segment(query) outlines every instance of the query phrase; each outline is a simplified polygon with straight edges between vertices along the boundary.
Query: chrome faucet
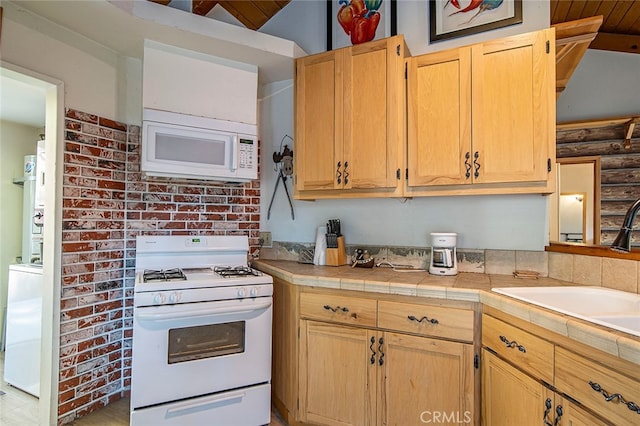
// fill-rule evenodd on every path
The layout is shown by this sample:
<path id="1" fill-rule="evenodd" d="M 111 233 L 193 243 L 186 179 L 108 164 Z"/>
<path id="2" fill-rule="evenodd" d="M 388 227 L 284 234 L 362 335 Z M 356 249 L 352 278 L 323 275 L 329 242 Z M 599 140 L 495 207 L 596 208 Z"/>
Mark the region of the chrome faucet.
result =
<path id="1" fill-rule="evenodd" d="M 640 198 L 633 203 L 633 204 L 627 211 L 621 228 L 611 247 L 611 250 L 628 253 L 630 250 L 631 243 L 630 239 L 632 228 L 633 221 L 637 213 L 640 208 Z"/>

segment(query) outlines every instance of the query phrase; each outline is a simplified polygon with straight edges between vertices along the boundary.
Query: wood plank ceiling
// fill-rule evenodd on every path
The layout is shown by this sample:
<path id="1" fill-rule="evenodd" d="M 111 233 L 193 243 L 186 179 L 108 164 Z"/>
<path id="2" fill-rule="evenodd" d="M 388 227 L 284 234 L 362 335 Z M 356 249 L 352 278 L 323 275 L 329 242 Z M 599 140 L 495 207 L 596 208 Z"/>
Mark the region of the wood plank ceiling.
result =
<path id="1" fill-rule="evenodd" d="M 218 4 L 243 24 L 247 28 L 253 30 L 258 30 L 272 17 L 288 4 L 292 0 L 241 0 L 225 1 L 203 0 L 192 0 L 191 12 L 198 15 L 205 16 Z M 149 0 L 157 3 L 167 5 L 171 4 L 171 0 Z"/>
<path id="2" fill-rule="evenodd" d="M 640 1 L 602 0 L 550 0 L 550 21 L 551 25 L 599 15 L 603 15 L 603 21 L 596 37 L 590 44 L 589 48 L 603 50 L 640 54 Z"/>
<path id="3" fill-rule="evenodd" d="M 632 53 L 640 53 L 640 1 L 620 0 L 550 0 L 550 24 L 553 25 L 595 16 L 603 15 L 603 22 L 598 34 L 588 47 L 596 49 Z M 258 30 L 272 17 L 288 4 L 291 0 L 239 0 L 225 1 L 203 0 L 191 0 L 191 12 L 198 15 L 205 16 L 218 4 L 242 23 L 246 27 L 253 30 Z M 149 0 L 160 4 L 169 5 L 172 0 Z"/>

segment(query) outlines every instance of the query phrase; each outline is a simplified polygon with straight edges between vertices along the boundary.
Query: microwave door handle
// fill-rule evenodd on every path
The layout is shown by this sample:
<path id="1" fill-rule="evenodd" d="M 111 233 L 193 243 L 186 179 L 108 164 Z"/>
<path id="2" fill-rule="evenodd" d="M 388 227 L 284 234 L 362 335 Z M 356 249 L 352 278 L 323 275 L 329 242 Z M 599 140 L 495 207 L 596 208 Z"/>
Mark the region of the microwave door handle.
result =
<path id="1" fill-rule="evenodd" d="M 232 163 L 231 170 L 234 171 L 238 169 L 239 150 L 238 147 L 238 135 L 233 135 L 232 138 L 232 148 L 231 152 L 232 158 Z"/>

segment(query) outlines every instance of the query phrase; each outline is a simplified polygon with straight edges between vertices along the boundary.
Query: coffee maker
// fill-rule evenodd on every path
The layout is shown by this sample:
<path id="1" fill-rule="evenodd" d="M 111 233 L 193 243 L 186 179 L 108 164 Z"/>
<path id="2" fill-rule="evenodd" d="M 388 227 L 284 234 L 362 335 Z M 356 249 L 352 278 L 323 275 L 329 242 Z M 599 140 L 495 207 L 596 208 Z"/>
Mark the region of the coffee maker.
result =
<path id="1" fill-rule="evenodd" d="M 457 254 L 456 249 L 457 237 L 457 233 L 431 233 L 431 256 L 429 268 L 429 273 L 436 275 L 457 275 Z"/>

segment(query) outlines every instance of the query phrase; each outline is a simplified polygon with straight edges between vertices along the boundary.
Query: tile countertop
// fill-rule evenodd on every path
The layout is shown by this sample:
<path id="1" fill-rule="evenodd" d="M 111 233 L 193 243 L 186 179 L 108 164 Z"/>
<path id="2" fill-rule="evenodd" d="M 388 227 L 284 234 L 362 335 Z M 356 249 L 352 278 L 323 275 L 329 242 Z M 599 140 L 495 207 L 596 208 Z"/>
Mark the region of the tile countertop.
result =
<path id="1" fill-rule="evenodd" d="M 528 279 L 516 278 L 509 275 L 494 275 L 470 273 L 460 273 L 455 276 L 434 276 L 425 271 L 400 272 L 387 268 L 352 268 L 348 266 L 337 267 L 302 264 L 292 261 L 268 260 L 258 260 L 253 262 L 253 266 L 266 273 L 296 285 L 422 297 L 479 302 L 521 319 L 628 361 L 640 365 L 640 338 L 514 299 L 491 291 L 494 287 L 539 286 L 573 286 L 577 284 L 550 278 Z"/>

